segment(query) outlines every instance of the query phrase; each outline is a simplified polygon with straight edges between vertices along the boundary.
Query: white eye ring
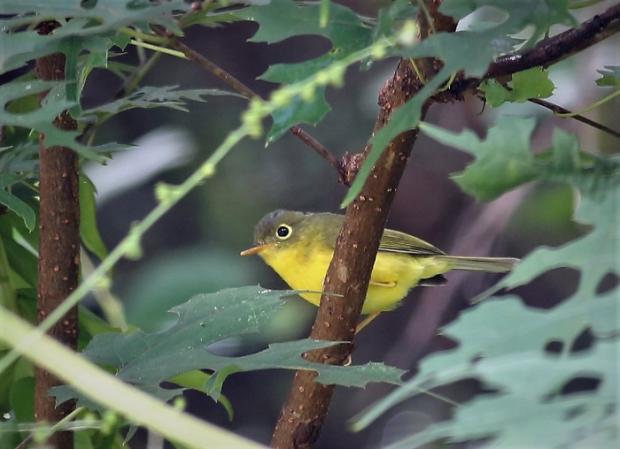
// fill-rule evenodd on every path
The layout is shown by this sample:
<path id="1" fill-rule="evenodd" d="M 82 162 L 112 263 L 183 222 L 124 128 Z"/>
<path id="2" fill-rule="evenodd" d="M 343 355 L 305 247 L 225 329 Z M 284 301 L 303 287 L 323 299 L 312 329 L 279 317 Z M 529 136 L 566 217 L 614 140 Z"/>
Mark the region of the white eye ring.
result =
<path id="1" fill-rule="evenodd" d="M 288 225 L 284 224 L 280 224 L 276 229 L 275 233 L 276 237 L 280 240 L 285 240 L 289 238 L 291 236 L 292 232 L 292 228 Z"/>

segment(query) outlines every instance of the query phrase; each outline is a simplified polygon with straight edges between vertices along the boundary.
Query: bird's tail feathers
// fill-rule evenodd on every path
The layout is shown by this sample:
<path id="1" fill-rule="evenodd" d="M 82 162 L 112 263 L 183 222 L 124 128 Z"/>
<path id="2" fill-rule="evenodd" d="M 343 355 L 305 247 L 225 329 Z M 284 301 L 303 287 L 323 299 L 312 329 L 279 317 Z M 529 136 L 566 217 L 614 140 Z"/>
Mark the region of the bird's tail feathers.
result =
<path id="1" fill-rule="evenodd" d="M 515 265 L 519 262 L 519 259 L 514 258 L 496 257 L 475 257 L 443 255 L 435 257 L 446 261 L 452 265 L 452 269 L 489 272 L 507 272 L 512 270 Z"/>

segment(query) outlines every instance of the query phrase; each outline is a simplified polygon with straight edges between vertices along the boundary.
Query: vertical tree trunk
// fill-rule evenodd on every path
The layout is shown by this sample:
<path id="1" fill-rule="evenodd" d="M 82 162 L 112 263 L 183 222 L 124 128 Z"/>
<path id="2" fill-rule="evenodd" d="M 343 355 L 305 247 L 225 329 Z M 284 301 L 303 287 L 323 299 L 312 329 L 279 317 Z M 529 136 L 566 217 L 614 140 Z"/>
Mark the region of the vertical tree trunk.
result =
<path id="1" fill-rule="evenodd" d="M 77 155 L 69 148 L 61 147 L 45 147 L 45 137 L 41 135 L 40 148 L 40 232 L 37 305 L 38 320 L 42 321 L 77 287 L 79 272 L 79 219 L 80 215 L 79 202 L 78 161 Z M 48 392 L 49 388 L 61 383 L 58 379 L 42 369 L 37 369 L 35 391 L 35 417 L 38 421 L 57 422 L 69 413 L 75 406 L 71 401 L 56 409 L 54 399 L 49 397 Z M 78 329 L 77 324 L 77 308 L 74 308 L 49 331 L 50 335 L 73 349 L 77 346 Z M 65 58 L 63 54 L 54 54 L 36 60 L 36 72 L 39 78 L 45 80 L 63 80 L 65 76 Z M 71 432 L 60 432 L 50 438 L 49 444 L 59 449 L 71 449 L 73 445 L 73 436 Z M 55 126 L 67 130 L 76 130 L 77 124 L 65 110 L 54 122 Z M 44 22 L 39 28 L 39 34 L 49 34 L 57 25 L 53 22 Z"/>

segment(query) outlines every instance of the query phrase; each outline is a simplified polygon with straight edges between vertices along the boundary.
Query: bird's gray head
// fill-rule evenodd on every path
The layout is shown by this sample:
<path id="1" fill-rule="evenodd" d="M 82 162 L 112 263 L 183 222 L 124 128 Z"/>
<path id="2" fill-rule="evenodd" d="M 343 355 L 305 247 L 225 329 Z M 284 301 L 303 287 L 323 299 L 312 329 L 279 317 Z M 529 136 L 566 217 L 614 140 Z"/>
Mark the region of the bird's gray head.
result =
<path id="1" fill-rule="evenodd" d="M 254 245 L 261 245 L 279 243 L 283 243 L 289 241 L 295 240 L 296 233 L 305 219 L 311 214 L 302 212 L 278 209 L 267 214 L 256 224 L 254 232 Z"/>

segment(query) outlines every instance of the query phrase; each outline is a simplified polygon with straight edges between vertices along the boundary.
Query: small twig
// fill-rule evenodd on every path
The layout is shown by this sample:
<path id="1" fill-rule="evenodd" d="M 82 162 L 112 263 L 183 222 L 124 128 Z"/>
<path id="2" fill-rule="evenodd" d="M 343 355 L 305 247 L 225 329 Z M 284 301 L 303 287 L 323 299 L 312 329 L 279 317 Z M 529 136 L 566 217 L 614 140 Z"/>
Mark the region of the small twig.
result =
<path id="1" fill-rule="evenodd" d="M 234 90 L 248 99 L 259 95 L 235 77 L 211 61 L 201 54 L 177 39 L 173 39 L 171 42 L 171 46 L 184 54 L 190 60 L 197 63 L 204 69 L 214 75 Z M 160 34 L 161 30 L 155 30 Z"/>
<path id="2" fill-rule="evenodd" d="M 547 67 L 599 42 L 620 31 L 620 4 L 615 4 L 602 13 L 591 18 L 577 27 L 543 40 L 529 50 L 521 53 L 511 54 L 499 57 L 489 68 L 483 78 L 493 78 L 514 73 L 538 66 Z"/>
<path id="3" fill-rule="evenodd" d="M 561 117 L 565 117 L 570 118 L 583 113 L 589 112 L 597 108 L 610 101 L 616 97 L 620 95 L 620 89 L 615 91 L 591 104 L 580 110 L 576 112 L 574 112 L 555 114 Z"/>
<path id="4" fill-rule="evenodd" d="M 327 161 L 336 169 L 339 174 L 341 182 L 346 185 L 350 185 L 346 177 L 345 171 L 342 164 L 331 152 L 312 136 L 298 126 L 294 126 L 290 128 L 291 133 L 297 137 L 308 146 L 313 149 L 323 158 Z"/>
<path id="5" fill-rule="evenodd" d="M 560 117 L 559 113 L 560 114 L 571 114 L 569 117 L 586 124 L 607 133 L 616 137 L 620 138 L 620 132 L 614 130 L 606 126 L 592 120 L 580 114 L 575 114 L 569 110 L 553 103 L 540 99 L 532 98 L 527 101 L 537 104 L 546 108 L 550 110 Z"/>
<path id="6" fill-rule="evenodd" d="M 259 97 L 259 95 L 237 78 L 201 54 L 177 39 L 172 39 L 170 45 L 184 54 L 190 60 L 197 63 L 207 71 L 214 75 L 234 90 L 248 99 L 255 97 Z M 294 135 L 311 148 L 337 170 L 340 181 L 346 185 L 349 184 L 345 174 L 344 168 L 339 160 L 323 145 L 316 139 L 299 126 L 293 126 L 288 130 Z M 159 34 L 164 33 L 161 29 L 154 30 Z"/>

